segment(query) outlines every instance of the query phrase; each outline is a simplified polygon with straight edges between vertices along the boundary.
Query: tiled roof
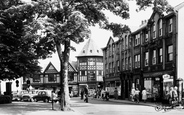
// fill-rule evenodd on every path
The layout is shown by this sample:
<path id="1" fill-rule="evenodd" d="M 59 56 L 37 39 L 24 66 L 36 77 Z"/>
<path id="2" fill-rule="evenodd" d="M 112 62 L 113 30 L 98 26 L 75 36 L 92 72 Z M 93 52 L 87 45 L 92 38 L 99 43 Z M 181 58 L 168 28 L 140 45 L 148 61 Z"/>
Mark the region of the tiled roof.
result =
<path id="1" fill-rule="evenodd" d="M 90 38 L 84 46 L 83 48 L 77 57 L 90 56 L 103 56 L 102 50 L 96 45 L 94 41 Z"/>

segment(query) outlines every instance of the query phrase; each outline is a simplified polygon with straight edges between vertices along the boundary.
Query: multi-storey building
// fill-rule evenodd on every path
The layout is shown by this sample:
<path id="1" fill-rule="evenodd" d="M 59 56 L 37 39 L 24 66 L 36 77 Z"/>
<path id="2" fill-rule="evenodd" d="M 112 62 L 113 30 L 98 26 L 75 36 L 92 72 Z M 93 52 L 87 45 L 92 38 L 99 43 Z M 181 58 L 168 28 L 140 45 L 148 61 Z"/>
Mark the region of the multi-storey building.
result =
<path id="1" fill-rule="evenodd" d="M 79 77 L 78 81 L 80 90 L 86 83 L 89 87 L 90 91 L 94 91 L 97 87 L 98 88 L 102 87 L 103 83 L 103 54 L 100 48 L 96 45 L 94 41 L 90 38 L 84 46 L 83 48 L 77 57 L 78 67 Z"/>
<path id="2" fill-rule="evenodd" d="M 184 29 L 184 21 L 183 23 L 184 16 L 181 14 L 184 13 L 184 2 L 173 8 L 174 10 L 167 13 L 161 13 L 158 11 L 153 11 L 152 15 L 148 20 L 142 21 L 140 28 L 133 32 L 132 32 L 130 36 L 125 36 L 115 42 L 110 37 L 107 47 L 103 48 L 104 56 L 104 75 L 106 83 L 116 82 L 121 84 L 121 97 L 124 99 L 129 97 L 130 93 L 132 87 L 137 88 L 141 91 L 146 88 L 148 92 L 148 100 L 157 100 L 164 99 L 166 94 L 169 90 L 171 86 L 179 86 L 177 82 L 182 80 L 179 78 L 183 78 L 184 74 L 182 71 L 183 65 L 182 61 L 184 58 L 184 54 L 182 50 L 184 49 L 184 42 L 181 38 L 184 36 L 184 32 L 181 31 Z M 114 70 L 112 69 L 115 62 L 116 64 L 115 66 L 120 66 L 120 72 L 119 76 L 121 77 L 116 76 L 119 70 L 119 67 Z M 120 51 L 117 50 L 113 52 L 114 45 L 116 46 L 120 45 Z M 180 92 L 183 87 L 178 87 Z M 115 55 L 117 51 L 121 55 Z M 117 87 L 117 85 L 110 85 L 113 87 Z M 179 85 L 181 86 L 181 81 Z M 116 62 L 117 58 L 117 64 Z"/>
<path id="3" fill-rule="evenodd" d="M 114 38 L 110 37 L 108 42 L 105 48 L 103 48 L 103 52 L 104 56 L 103 58 L 104 66 L 104 72 L 105 84 L 106 89 L 110 92 L 110 95 L 113 95 L 114 91 L 115 88 L 119 89 L 118 90 L 119 97 L 124 98 L 124 97 L 128 97 L 128 95 L 124 95 L 129 93 L 128 89 L 130 89 L 130 83 L 131 85 L 130 76 L 129 78 L 131 71 L 131 51 L 130 53 L 131 45 L 131 39 L 127 39 L 131 36 L 129 36 L 130 32 L 128 32 L 123 34 L 121 39 L 117 38 Z"/>
<path id="4" fill-rule="evenodd" d="M 132 33 L 131 33 L 133 44 L 133 49 L 135 50 L 132 50 L 134 59 L 133 60 L 133 75 L 135 87 L 139 88 L 141 90 L 144 88 L 146 88 L 148 92 L 148 98 L 152 100 L 156 100 L 165 99 L 166 95 L 171 87 L 174 86 L 178 86 L 178 78 L 183 77 L 178 75 L 182 73 L 179 67 L 181 65 L 181 60 L 183 56 L 181 56 L 182 52 L 180 47 L 182 47 L 181 43 L 183 43 L 183 41 L 181 40 L 183 33 L 181 32 L 182 28 L 180 25 L 183 25 L 181 12 L 183 13 L 183 9 L 184 3 L 180 4 L 173 9 L 175 10 L 168 13 L 162 13 L 155 11 L 152 14 L 148 21 L 143 21 L 143 26 L 136 31 Z"/>

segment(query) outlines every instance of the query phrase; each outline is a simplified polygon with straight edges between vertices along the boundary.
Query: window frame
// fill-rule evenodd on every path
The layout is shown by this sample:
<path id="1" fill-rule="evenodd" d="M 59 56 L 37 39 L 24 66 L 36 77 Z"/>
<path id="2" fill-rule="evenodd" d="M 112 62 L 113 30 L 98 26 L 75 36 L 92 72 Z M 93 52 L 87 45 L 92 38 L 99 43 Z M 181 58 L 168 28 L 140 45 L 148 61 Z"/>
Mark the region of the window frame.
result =
<path id="1" fill-rule="evenodd" d="M 156 37 L 156 25 L 154 21 L 153 26 L 153 39 L 157 38 Z"/>
<path id="2" fill-rule="evenodd" d="M 162 36 L 162 29 L 163 31 L 162 27 L 163 29 L 162 24 L 162 19 L 160 19 L 159 24 L 159 36 Z"/>
<path id="3" fill-rule="evenodd" d="M 145 52 L 145 64 L 144 62 L 145 67 L 149 65 L 149 52 L 147 52 L 149 51 Z"/>
<path id="4" fill-rule="evenodd" d="M 169 62 L 173 61 L 173 49 L 173 45 L 169 45 L 167 48 L 167 61 Z M 171 47 L 172 49 L 170 49 Z M 171 50 L 171 51 L 170 52 L 170 50 Z M 170 58 L 170 56 L 171 56 L 171 57 Z"/>
<path id="5" fill-rule="evenodd" d="M 169 28 L 169 33 L 171 33 L 173 28 L 173 19 L 171 17 L 169 20 L 169 25 L 168 30 Z"/>

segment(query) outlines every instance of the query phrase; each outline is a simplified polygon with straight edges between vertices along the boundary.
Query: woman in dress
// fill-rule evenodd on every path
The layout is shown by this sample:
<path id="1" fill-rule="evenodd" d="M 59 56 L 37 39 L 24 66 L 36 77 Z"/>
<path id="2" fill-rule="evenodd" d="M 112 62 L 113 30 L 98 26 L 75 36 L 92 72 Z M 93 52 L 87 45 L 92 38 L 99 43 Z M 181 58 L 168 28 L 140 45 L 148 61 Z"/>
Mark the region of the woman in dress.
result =
<path id="1" fill-rule="evenodd" d="M 147 99 L 147 92 L 145 87 L 142 91 L 142 99 L 145 103 Z"/>

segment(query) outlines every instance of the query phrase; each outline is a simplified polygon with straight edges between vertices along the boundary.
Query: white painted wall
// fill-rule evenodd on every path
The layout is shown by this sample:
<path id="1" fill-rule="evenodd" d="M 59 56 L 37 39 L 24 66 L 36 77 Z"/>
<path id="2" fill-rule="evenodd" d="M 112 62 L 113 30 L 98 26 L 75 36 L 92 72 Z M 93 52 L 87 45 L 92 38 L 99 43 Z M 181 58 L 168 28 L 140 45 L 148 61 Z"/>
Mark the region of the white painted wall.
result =
<path id="1" fill-rule="evenodd" d="M 21 77 L 22 78 L 17 78 L 19 79 L 9 81 L 9 80 L 4 81 L 0 81 L 0 94 L 4 94 L 4 93 L 6 90 L 6 82 L 12 82 L 12 86 L 11 84 L 12 88 L 12 91 L 17 91 L 18 89 L 18 91 L 22 90 L 23 78 Z M 16 83 L 14 82 L 17 80 L 19 80 L 19 87 L 16 87 Z"/>
<path id="2" fill-rule="evenodd" d="M 184 81 L 184 7 L 182 8 L 178 11 L 178 60 L 177 64 L 178 64 L 177 66 L 177 70 L 178 78 L 182 78 Z"/>

